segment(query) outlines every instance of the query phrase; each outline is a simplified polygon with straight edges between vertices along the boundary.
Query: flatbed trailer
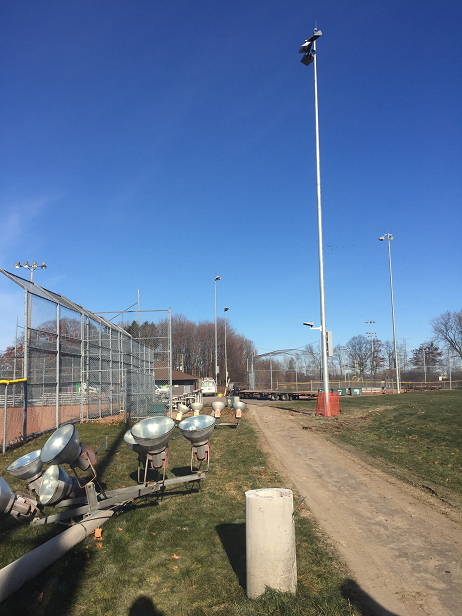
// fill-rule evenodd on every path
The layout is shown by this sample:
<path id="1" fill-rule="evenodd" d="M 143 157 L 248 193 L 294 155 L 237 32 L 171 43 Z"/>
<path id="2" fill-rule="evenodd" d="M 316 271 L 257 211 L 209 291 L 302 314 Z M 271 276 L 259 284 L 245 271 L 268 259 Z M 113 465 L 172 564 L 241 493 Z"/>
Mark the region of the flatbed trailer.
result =
<path id="1" fill-rule="evenodd" d="M 283 401 L 306 399 L 317 399 L 318 391 L 296 391 L 292 390 L 288 391 L 268 390 L 240 390 L 238 394 L 240 398 L 247 399 L 255 398 L 256 399 L 268 399 L 274 401 L 280 400 Z"/>

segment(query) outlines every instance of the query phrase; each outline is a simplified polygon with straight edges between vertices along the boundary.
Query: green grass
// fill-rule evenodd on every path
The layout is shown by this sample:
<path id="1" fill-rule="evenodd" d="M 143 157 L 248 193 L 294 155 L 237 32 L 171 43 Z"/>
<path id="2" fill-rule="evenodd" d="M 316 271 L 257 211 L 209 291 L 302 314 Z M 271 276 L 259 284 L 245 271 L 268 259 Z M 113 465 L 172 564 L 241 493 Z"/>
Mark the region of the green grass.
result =
<path id="1" fill-rule="evenodd" d="M 270 591 L 258 600 L 248 600 L 245 594 L 245 490 L 263 487 L 287 486 L 286 480 L 269 465 L 249 422 L 245 416 L 237 429 L 217 428 L 212 435 L 212 454 L 210 471 L 200 487 L 181 486 L 159 498 L 140 499 L 104 524 L 102 547 L 97 548 L 93 538 L 87 539 L 4 602 L 0 613 L 10 616 L 22 613 L 32 616 L 59 615 L 81 616 L 156 615 L 216 615 L 245 616 L 264 615 L 337 616 L 358 614 L 344 596 L 349 574 L 332 554 L 309 516 L 297 514 L 296 518 L 298 589 L 296 596 Z M 94 449 L 107 434 L 110 449 L 106 453 L 103 446 L 97 458 L 99 478 L 105 488 L 110 489 L 135 484 L 136 455 L 123 443 L 124 424 L 104 425 L 92 423 L 77 425 L 80 438 Z M 33 528 L 5 516 L 1 521 L 0 544 L 0 566 L 4 566 L 61 531 L 61 527 L 54 525 Z M 190 460 L 190 446 L 184 438 L 171 442 L 170 477 L 187 472 Z M 4 472 L 7 464 L 21 455 L 42 446 L 48 436 L 44 436 L 0 457 L 0 471 L 12 488 L 24 490 L 24 486 Z"/>
<path id="2" fill-rule="evenodd" d="M 384 469 L 414 484 L 434 492 L 457 507 L 461 507 L 462 481 L 462 390 L 353 397 L 340 397 L 341 415 L 332 419 L 298 415 L 298 421 L 325 432 L 344 443 L 350 445 L 367 454 L 376 463 L 382 463 Z M 299 401 L 276 405 L 289 409 L 313 411 L 316 403 Z"/>

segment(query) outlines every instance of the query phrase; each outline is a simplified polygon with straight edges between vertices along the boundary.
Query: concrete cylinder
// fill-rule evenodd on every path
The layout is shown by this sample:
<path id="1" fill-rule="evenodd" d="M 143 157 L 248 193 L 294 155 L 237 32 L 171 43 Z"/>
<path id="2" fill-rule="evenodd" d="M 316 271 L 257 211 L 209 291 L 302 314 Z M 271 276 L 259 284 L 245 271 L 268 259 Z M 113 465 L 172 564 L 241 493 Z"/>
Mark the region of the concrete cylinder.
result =
<path id="1" fill-rule="evenodd" d="M 280 488 L 250 490 L 245 493 L 246 513 L 246 550 L 247 594 L 248 598 L 256 598 L 263 594 L 266 586 L 276 590 L 295 594 L 297 587 L 297 570 L 296 563 L 295 530 L 293 515 L 293 495 L 291 490 Z"/>

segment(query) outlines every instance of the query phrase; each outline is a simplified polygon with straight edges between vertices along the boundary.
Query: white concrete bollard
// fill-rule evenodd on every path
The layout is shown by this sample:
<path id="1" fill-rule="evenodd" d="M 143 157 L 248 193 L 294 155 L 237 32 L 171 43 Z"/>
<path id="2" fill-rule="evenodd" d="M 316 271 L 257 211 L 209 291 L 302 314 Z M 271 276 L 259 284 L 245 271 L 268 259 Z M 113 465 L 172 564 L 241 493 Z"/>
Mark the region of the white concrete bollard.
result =
<path id="1" fill-rule="evenodd" d="M 266 586 L 284 592 L 296 593 L 297 583 L 296 551 L 295 544 L 295 529 L 293 515 L 293 495 L 291 490 L 280 488 L 250 490 L 245 493 L 246 513 L 246 550 L 247 594 L 248 598 L 256 598 L 263 594 Z"/>

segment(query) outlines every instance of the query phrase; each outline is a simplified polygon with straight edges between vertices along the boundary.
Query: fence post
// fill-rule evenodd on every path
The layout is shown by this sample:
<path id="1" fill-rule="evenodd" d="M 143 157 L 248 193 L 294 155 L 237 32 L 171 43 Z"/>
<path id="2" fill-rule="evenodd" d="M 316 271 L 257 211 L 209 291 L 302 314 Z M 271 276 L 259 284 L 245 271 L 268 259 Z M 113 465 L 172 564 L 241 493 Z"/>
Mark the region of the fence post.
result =
<path id="1" fill-rule="evenodd" d="M 4 393 L 5 397 L 4 402 L 4 411 L 3 432 L 3 454 L 5 454 L 6 448 L 6 438 L 7 416 L 7 394 L 8 386 L 9 385 L 5 384 L 4 389 Z"/>

